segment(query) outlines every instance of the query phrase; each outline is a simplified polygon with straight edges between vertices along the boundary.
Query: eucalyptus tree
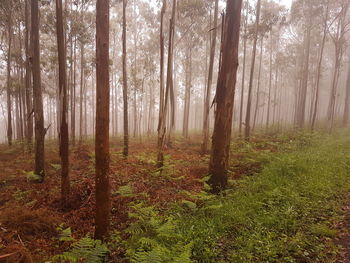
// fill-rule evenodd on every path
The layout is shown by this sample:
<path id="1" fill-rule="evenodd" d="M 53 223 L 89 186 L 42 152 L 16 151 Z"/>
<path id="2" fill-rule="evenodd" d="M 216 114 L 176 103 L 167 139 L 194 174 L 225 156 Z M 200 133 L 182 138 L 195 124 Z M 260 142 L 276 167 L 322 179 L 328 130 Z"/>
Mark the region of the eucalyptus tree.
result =
<path id="1" fill-rule="evenodd" d="M 40 177 L 39 181 L 43 181 L 45 174 L 45 165 L 44 161 L 45 155 L 45 151 L 44 147 L 45 141 L 45 135 L 46 131 L 44 127 L 44 123 L 43 100 L 41 82 L 40 57 L 39 22 L 39 6 L 38 0 L 31 0 L 31 45 L 33 49 L 32 63 L 33 85 L 33 93 L 35 128 L 35 168 L 34 173 Z"/>
<path id="2" fill-rule="evenodd" d="M 333 27 L 330 27 L 329 35 L 331 38 L 335 48 L 334 68 L 331 86 L 331 91 L 329 99 L 327 118 L 328 120 L 328 127 L 329 131 L 332 131 L 334 125 L 337 91 L 340 73 L 340 69 L 342 64 L 343 57 L 346 51 L 346 34 L 350 27 L 350 20 L 348 14 L 350 6 L 350 2 L 345 0 L 341 0 L 334 3 L 336 4 L 335 8 L 340 11 L 334 13 L 336 22 Z"/>
<path id="3" fill-rule="evenodd" d="M 251 66 L 249 83 L 248 92 L 247 107 L 245 125 L 245 140 L 249 140 L 251 129 L 251 106 L 252 100 L 253 82 L 255 66 L 256 54 L 257 45 L 259 29 L 260 18 L 261 6 L 261 0 L 257 1 L 256 13 L 256 17 L 254 34 L 254 38 L 252 55 L 252 59 Z"/>
<path id="4" fill-rule="evenodd" d="M 201 149 L 203 153 L 207 152 L 207 150 L 209 142 L 209 121 L 210 105 L 211 85 L 212 87 L 213 72 L 215 56 L 216 48 L 217 37 L 218 23 L 218 9 L 219 1 L 215 0 L 213 28 L 211 29 L 210 30 L 211 34 L 210 53 L 209 64 L 207 85 L 206 87 L 206 91 L 204 95 L 204 105 L 203 128 L 203 136 L 202 149 Z"/>
<path id="5" fill-rule="evenodd" d="M 67 117 L 68 115 L 68 108 L 67 87 L 66 54 L 63 21 L 63 9 L 62 0 L 56 0 L 56 27 L 58 52 L 59 72 L 59 88 L 60 110 L 60 131 L 59 138 L 60 144 L 61 172 L 61 192 L 62 200 L 68 203 L 70 190 L 69 171 L 69 146 L 68 123 Z"/>
<path id="6" fill-rule="evenodd" d="M 214 130 L 212 140 L 212 150 L 210 159 L 209 170 L 210 177 L 209 182 L 215 194 L 227 186 L 228 176 L 229 156 L 231 140 L 232 119 L 234 98 L 236 84 L 236 80 L 238 64 L 238 53 L 240 26 L 242 1 L 243 0 L 227 0 L 226 11 L 223 25 L 222 50 L 215 101 L 216 106 Z"/>
<path id="7" fill-rule="evenodd" d="M 96 128 L 95 151 L 96 155 L 95 159 L 96 165 L 96 174 L 95 178 L 96 192 L 95 229 L 95 239 L 104 239 L 108 234 L 109 227 L 110 207 L 111 207 L 110 198 L 109 169 L 109 111 L 110 99 L 109 76 L 109 0 L 97 0 L 96 5 Z"/>

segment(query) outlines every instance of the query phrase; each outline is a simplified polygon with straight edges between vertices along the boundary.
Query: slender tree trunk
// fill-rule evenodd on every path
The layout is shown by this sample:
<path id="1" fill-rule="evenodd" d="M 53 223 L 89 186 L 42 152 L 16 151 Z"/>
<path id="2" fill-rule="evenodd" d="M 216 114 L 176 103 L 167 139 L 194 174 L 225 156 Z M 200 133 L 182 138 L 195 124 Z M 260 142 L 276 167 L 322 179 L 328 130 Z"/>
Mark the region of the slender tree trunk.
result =
<path id="1" fill-rule="evenodd" d="M 257 96 L 256 102 L 254 115 L 253 126 L 252 130 L 254 131 L 255 129 L 257 117 L 258 109 L 259 109 L 260 95 L 261 77 L 262 66 L 263 54 L 263 48 L 264 36 L 261 36 L 260 47 L 260 55 L 259 68 L 258 79 L 257 92 L 256 96 Z"/>
<path id="2" fill-rule="evenodd" d="M 76 62 L 77 55 L 76 57 L 76 52 L 77 44 L 76 46 L 77 39 L 75 36 L 73 51 L 73 56 L 72 60 L 73 64 L 73 68 L 72 77 L 73 81 L 71 95 L 71 137 L 73 147 L 75 145 L 76 131 L 76 64 L 77 60 Z"/>
<path id="3" fill-rule="evenodd" d="M 258 32 L 260 20 L 261 0 L 258 0 L 257 5 L 256 21 L 255 26 L 254 38 L 253 47 L 252 58 L 250 76 L 248 94 L 247 104 L 247 108 L 245 124 L 245 139 L 249 141 L 251 129 L 250 122 L 251 124 L 251 110 L 252 92 L 253 88 L 254 72 L 255 68 L 256 52 L 258 37 Z"/>
<path id="4" fill-rule="evenodd" d="M 175 22 L 176 4 L 177 4 L 176 0 L 173 0 L 172 15 L 170 20 L 169 31 L 169 40 L 168 53 L 167 72 L 167 76 L 164 105 L 162 109 L 160 109 L 161 111 L 158 128 L 158 149 L 157 166 L 162 167 L 164 163 L 164 153 L 166 129 L 166 122 L 167 112 L 171 86 L 173 81 L 173 59 L 174 31 L 175 27 L 174 20 Z M 165 13 L 165 5 L 163 5 L 163 10 Z M 164 0 L 163 4 L 166 2 Z M 161 22 L 161 27 L 163 26 Z M 161 41 L 161 46 L 163 43 Z"/>
<path id="5" fill-rule="evenodd" d="M 246 12 L 244 22 L 244 27 L 243 46 L 243 57 L 242 82 L 240 102 L 240 107 L 239 126 L 239 135 L 242 136 L 243 116 L 244 96 L 244 92 L 246 67 L 247 47 L 247 41 L 248 35 L 247 37 L 248 27 L 247 29 L 248 24 L 249 8 L 249 1 L 246 1 Z"/>
<path id="6" fill-rule="evenodd" d="M 81 69 L 80 76 L 81 76 L 80 83 L 80 99 L 79 108 L 80 112 L 79 116 L 79 144 L 81 144 L 83 139 L 83 106 L 84 88 L 85 83 L 84 76 L 84 64 L 85 64 L 84 60 L 85 54 L 85 48 L 83 43 L 81 43 L 81 66 L 80 71 Z"/>
<path id="7" fill-rule="evenodd" d="M 312 27 L 311 20 L 310 18 L 306 31 L 304 43 L 304 49 L 305 49 L 303 58 L 304 62 L 303 65 L 302 74 L 301 89 L 299 95 L 297 111 L 297 128 L 301 129 L 304 128 L 305 122 L 306 100 L 308 87 L 309 71 L 310 46 L 311 44 L 311 31 Z"/>
<path id="8" fill-rule="evenodd" d="M 109 169 L 109 162 L 110 158 L 109 153 L 109 106 L 110 102 L 109 75 L 109 0 L 97 0 L 96 7 L 96 93 L 96 132 L 95 147 L 96 175 L 95 179 L 96 189 L 96 203 L 95 226 L 95 239 L 103 239 L 108 235 L 109 225 L 110 209 L 111 205 L 110 200 Z"/>
<path id="9" fill-rule="evenodd" d="M 273 36 L 272 32 L 272 28 L 271 27 L 270 36 L 270 59 L 269 57 L 270 62 L 269 79 L 268 97 L 267 115 L 266 124 L 266 128 L 267 130 L 270 124 L 270 115 L 271 103 L 271 99 L 272 81 L 272 69 L 273 71 L 272 64 L 272 59 L 273 41 L 272 36 Z"/>
<path id="10" fill-rule="evenodd" d="M 12 90 L 11 83 L 11 58 L 12 38 L 12 17 L 11 12 L 9 12 L 8 17 L 8 42 L 7 63 L 7 90 L 6 88 L 7 96 L 7 111 L 8 117 L 7 122 L 8 120 L 7 129 L 7 133 L 8 143 L 10 147 L 12 144 L 12 138 L 13 134 L 12 125 L 12 113 L 11 92 L 11 88 Z"/>
<path id="11" fill-rule="evenodd" d="M 26 66 L 25 81 L 26 87 L 25 92 L 26 100 L 27 114 L 26 118 L 27 128 L 27 142 L 29 150 L 33 149 L 32 148 L 33 128 L 33 116 L 32 112 L 33 112 L 32 89 L 32 79 L 30 59 L 31 59 L 30 45 L 30 41 L 29 37 L 30 33 L 30 10 L 28 2 L 30 0 L 25 0 L 25 47 L 26 55 L 25 68 Z"/>
<path id="12" fill-rule="evenodd" d="M 203 134 L 202 153 L 203 153 L 207 152 L 208 148 L 209 140 L 209 125 L 210 103 L 210 99 L 211 89 L 213 74 L 213 70 L 215 57 L 216 45 L 217 34 L 218 18 L 218 0 L 215 0 L 214 15 L 214 22 L 213 26 L 212 33 L 210 48 L 210 54 L 209 63 L 208 78 L 205 96 L 204 110 L 203 115 L 204 113 L 203 124 Z"/>
<path id="13" fill-rule="evenodd" d="M 127 61 L 126 40 L 126 4 L 127 4 L 126 0 L 123 0 L 123 30 L 122 34 L 123 48 L 122 62 L 123 66 L 123 100 L 124 108 L 123 112 L 124 120 L 123 125 L 124 123 L 124 142 L 123 153 L 124 157 L 128 157 L 129 147 L 129 137 L 128 116 L 128 95 L 127 74 Z"/>
<path id="14" fill-rule="evenodd" d="M 19 88 L 19 120 L 20 134 L 20 138 L 19 138 L 22 143 L 24 142 L 24 138 L 25 126 L 23 120 L 23 116 L 25 115 L 24 106 L 24 94 L 23 96 L 24 84 L 25 84 L 23 74 L 23 68 L 24 62 L 22 58 L 22 50 L 23 52 L 22 43 L 22 37 L 21 24 L 22 23 L 18 22 L 18 33 L 19 51 L 20 57 L 19 62 L 20 60 L 19 67 L 19 78 L 21 85 Z"/>
<path id="15" fill-rule="evenodd" d="M 43 101 L 42 96 L 41 78 L 40 65 L 40 57 L 39 34 L 39 15 L 38 0 L 31 0 L 31 10 L 32 38 L 31 36 L 33 51 L 32 63 L 33 81 L 33 87 L 34 107 L 35 129 L 35 174 L 41 177 L 41 183 L 43 180 L 45 175 L 44 160 L 45 157 L 44 152 L 45 128 L 44 127 Z"/>
<path id="16" fill-rule="evenodd" d="M 62 0 L 56 0 L 56 21 L 57 39 L 58 51 L 59 73 L 59 78 L 60 118 L 61 116 L 60 122 L 59 137 L 60 147 L 61 169 L 61 197 L 64 202 L 67 203 L 69 199 L 70 188 L 69 173 L 69 146 L 68 123 L 67 119 L 68 113 L 67 83 L 66 68 L 66 58 L 65 39 L 63 24 L 63 15 Z"/>
<path id="17" fill-rule="evenodd" d="M 213 192 L 216 193 L 227 186 L 229 161 L 229 157 L 231 137 L 232 121 L 234 99 L 237 73 L 238 63 L 238 53 L 240 26 L 242 0 L 227 0 L 226 12 L 223 27 L 222 53 L 215 101 L 216 105 L 215 122 L 212 143 L 212 150 L 209 168 L 209 172 L 210 176 L 209 183 L 212 187 Z"/>
<path id="18" fill-rule="evenodd" d="M 349 64 L 348 76 L 347 74 L 346 91 L 345 102 L 343 118 L 343 125 L 346 126 L 349 122 L 350 104 L 350 66 Z"/>
<path id="19" fill-rule="evenodd" d="M 186 82 L 185 93 L 184 108 L 183 127 L 183 135 L 186 139 L 188 137 L 190 108 L 191 91 L 192 81 L 192 47 L 188 48 L 188 53 L 186 59 Z"/>
<path id="20" fill-rule="evenodd" d="M 164 44 L 164 17 L 166 10 L 166 0 L 163 0 L 163 2 L 160 17 L 160 88 L 159 111 L 159 116 L 157 132 L 158 132 L 158 149 L 157 164 L 158 168 L 163 166 L 164 158 L 163 153 L 165 130 L 166 129 L 165 124 L 165 114 L 164 109 L 165 111 L 164 103 L 165 105 L 164 90 L 164 55 L 165 51 Z"/>

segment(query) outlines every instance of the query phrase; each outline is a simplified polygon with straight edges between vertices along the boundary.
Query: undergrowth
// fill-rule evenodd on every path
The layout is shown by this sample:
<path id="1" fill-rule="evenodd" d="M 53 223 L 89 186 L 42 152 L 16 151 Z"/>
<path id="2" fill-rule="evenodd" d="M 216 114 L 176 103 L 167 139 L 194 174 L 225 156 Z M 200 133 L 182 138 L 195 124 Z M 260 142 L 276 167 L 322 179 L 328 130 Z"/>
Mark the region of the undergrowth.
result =
<path id="1" fill-rule="evenodd" d="M 167 263 L 184 262 L 200 262 L 204 263 L 219 262 L 235 262 L 239 263 L 260 262 L 333 262 L 338 248 L 331 242 L 336 233 L 332 228 L 332 222 L 339 213 L 339 207 L 343 196 L 350 188 L 348 173 L 350 165 L 350 137 L 301 134 L 283 146 L 277 141 L 273 146 L 278 149 L 272 154 L 270 150 L 256 152 L 257 157 L 262 158 L 264 165 L 258 174 L 235 181 L 231 181 L 231 187 L 220 196 L 215 196 L 204 193 L 190 196 L 192 201 L 184 201 L 174 205 L 169 211 L 160 213 L 157 209 L 140 203 L 133 206 L 133 211 L 129 216 L 135 220 L 126 231 L 130 238 L 124 242 L 127 257 L 132 262 L 162 262 Z M 255 161 L 253 152 L 248 161 Z"/>

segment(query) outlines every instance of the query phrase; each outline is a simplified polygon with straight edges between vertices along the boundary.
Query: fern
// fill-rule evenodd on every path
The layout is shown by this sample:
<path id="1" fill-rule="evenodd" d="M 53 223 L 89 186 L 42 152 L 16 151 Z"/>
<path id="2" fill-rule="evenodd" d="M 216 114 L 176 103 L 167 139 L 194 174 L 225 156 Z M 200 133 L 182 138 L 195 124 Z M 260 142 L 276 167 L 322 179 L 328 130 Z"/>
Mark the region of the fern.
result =
<path id="1" fill-rule="evenodd" d="M 112 194 L 118 194 L 122 196 L 123 197 L 134 197 L 135 195 L 134 191 L 131 185 L 123 185 L 125 186 L 120 186 L 117 191 L 116 191 Z"/>
<path id="2" fill-rule="evenodd" d="M 57 228 L 57 229 L 59 233 L 59 240 L 62 241 L 74 241 L 74 238 L 72 236 L 72 232 L 70 227 L 66 228 L 64 228 L 64 224 L 60 224 Z"/>
<path id="3" fill-rule="evenodd" d="M 104 262 L 104 259 L 109 251 L 107 247 L 102 242 L 98 240 L 94 240 L 88 237 L 86 237 L 81 239 L 73 245 L 71 250 L 60 255 L 57 255 L 53 258 L 54 262 L 70 262 L 74 263 L 76 262 L 93 263 L 100 263 Z"/>
<path id="4" fill-rule="evenodd" d="M 188 263 L 192 262 L 190 258 L 192 253 L 192 244 L 187 242 L 179 232 L 177 219 L 173 216 L 161 217 L 154 207 L 144 207 L 142 203 L 133 206 L 134 212 L 129 213 L 129 217 L 137 220 L 134 223 L 130 225 L 126 232 L 132 236 L 125 243 L 127 250 L 127 256 L 131 262 L 140 263 Z"/>

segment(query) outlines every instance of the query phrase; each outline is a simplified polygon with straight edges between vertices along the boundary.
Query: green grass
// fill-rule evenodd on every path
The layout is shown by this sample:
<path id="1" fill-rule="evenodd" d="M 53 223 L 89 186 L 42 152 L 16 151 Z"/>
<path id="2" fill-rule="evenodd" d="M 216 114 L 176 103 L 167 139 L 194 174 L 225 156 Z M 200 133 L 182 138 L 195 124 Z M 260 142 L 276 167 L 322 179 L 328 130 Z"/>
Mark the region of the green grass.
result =
<path id="1" fill-rule="evenodd" d="M 264 167 L 260 173 L 232 182 L 231 187 L 220 196 L 213 196 L 205 193 L 194 197 L 197 201 L 193 204 L 184 202 L 177 204 L 162 217 L 154 208 L 137 205 L 131 215 L 137 221 L 127 230 L 130 237 L 124 244 L 127 250 L 127 256 L 134 262 L 162 262 L 166 263 L 177 262 L 234 262 L 241 263 L 260 262 L 281 262 L 285 263 L 300 262 L 335 262 L 337 248 L 332 241 L 337 232 L 332 228 L 334 221 L 339 219 L 340 209 L 344 196 L 350 189 L 350 137 L 343 132 L 333 136 L 323 135 L 300 135 L 299 138 L 280 148 L 278 153 L 256 153 L 259 158 L 264 154 Z"/>

